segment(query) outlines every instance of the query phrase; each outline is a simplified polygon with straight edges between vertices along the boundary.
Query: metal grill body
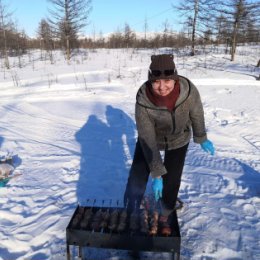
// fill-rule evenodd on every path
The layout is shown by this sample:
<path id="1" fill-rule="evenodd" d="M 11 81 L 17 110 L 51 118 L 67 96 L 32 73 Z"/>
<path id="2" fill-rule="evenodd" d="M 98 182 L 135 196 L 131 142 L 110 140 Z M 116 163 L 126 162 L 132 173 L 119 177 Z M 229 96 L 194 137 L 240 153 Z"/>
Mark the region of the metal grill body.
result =
<path id="1" fill-rule="evenodd" d="M 141 233 L 140 229 L 134 232 L 129 227 L 129 212 L 126 221 L 126 228 L 123 232 L 112 231 L 108 228 L 93 230 L 90 224 L 87 226 L 82 223 L 84 220 L 84 213 L 87 209 L 91 209 L 94 215 L 99 209 L 103 212 L 109 212 L 110 215 L 116 209 L 120 214 L 125 208 L 105 207 L 86 207 L 78 206 L 75 211 L 66 229 L 67 256 L 67 260 L 71 259 L 70 250 L 70 246 L 79 246 L 79 257 L 81 257 L 81 253 L 82 247 L 86 247 L 103 248 L 136 251 L 168 252 L 172 253 L 173 259 L 179 259 L 181 238 L 180 234 L 178 221 L 176 211 L 173 212 L 171 227 L 172 228 L 172 232 L 171 236 L 165 237 L 159 235 L 151 236 L 150 235 Z"/>

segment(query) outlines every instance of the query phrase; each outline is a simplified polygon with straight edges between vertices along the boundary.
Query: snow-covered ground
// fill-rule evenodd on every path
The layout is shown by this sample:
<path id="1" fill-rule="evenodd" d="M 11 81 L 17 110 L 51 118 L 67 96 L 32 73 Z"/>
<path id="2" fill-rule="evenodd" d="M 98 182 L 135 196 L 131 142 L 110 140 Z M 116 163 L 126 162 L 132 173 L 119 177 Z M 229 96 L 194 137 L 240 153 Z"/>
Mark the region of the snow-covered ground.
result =
<path id="1" fill-rule="evenodd" d="M 32 52 L 22 58 L 20 69 L 18 57 L 10 59 L 12 70 L 6 71 L 1 65 L 0 78 L 0 119 L 0 141 L 1 155 L 12 151 L 15 155 L 15 172 L 23 175 L 11 180 L 6 187 L 0 188 L 0 260 L 31 259 L 35 260 L 52 259 L 65 259 L 65 230 L 78 202 L 85 203 L 87 199 L 96 199 L 100 201 L 105 199 L 122 200 L 135 145 L 136 133 L 134 118 L 135 95 L 139 87 L 146 79 L 151 54 L 164 52 L 167 50 L 111 50 L 103 49 L 84 52 L 76 55 L 70 65 L 66 64 L 62 55 L 56 51 L 54 64 L 40 59 L 40 52 Z M 238 48 L 235 62 L 229 62 L 230 57 L 220 50 L 212 53 L 189 57 L 180 52 L 174 55 L 179 74 L 190 78 L 196 85 L 200 91 L 204 106 L 209 139 L 215 143 L 216 153 L 213 157 L 203 152 L 199 146 L 191 142 L 187 157 L 179 196 L 185 203 L 185 207 L 178 213 L 182 239 L 181 259 L 207 260 L 218 259 L 225 260 L 260 259 L 260 104 L 260 81 L 256 81 L 260 69 L 255 67 L 260 56 L 260 46 L 248 46 Z M 87 249 L 84 254 L 90 259 L 131 259 L 125 251 Z M 145 253 L 141 256 L 145 259 L 166 259 L 169 255 L 162 253 Z M 150 182 L 147 187 L 147 193 L 151 192 Z"/>

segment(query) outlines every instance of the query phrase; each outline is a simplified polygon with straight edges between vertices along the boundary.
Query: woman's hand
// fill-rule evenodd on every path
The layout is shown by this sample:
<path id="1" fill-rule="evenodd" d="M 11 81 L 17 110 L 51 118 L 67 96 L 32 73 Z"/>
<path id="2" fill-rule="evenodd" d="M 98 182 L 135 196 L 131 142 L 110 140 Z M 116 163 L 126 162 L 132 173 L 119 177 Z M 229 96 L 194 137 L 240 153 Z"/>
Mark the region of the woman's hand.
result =
<path id="1" fill-rule="evenodd" d="M 152 188 L 155 196 L 155 200 L 157 201 L 162 197 L 162 193 L 163 187 L 162 177 L 155 177 L 157 178 L 153 178 L 152 181 Z"/>
<path id="2" fill-rule="evenodd" d="M 202 143 L 201 144 L 201 148 L 206 152 L 208 152 L 212 155 L 214 155 L 215 149 L 212 142 L 209 140 L 207 140 Z"/>

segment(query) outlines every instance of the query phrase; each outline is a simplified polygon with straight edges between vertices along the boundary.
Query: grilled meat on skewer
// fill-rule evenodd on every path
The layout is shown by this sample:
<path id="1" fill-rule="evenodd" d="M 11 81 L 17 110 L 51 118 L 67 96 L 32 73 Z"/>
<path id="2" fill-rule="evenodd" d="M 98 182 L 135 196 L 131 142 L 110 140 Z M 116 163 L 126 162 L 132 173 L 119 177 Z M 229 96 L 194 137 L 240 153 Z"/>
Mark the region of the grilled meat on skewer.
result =
<path id="1" fill-rule="evenodd" d="M 170 223 L 169 225 L 170 217 L 171 216 L 165 216 L 161 215 L 159 218 L 160 233 L 161 235 L 166 237 L 170 236 L 172 231 L 171 228 Z"/>
<path id="2" fill-rule="evenodd" d="M 98 231 L 100 228 L 100 224 L 102 220 L 102 212 L 101 208 L 94 214 L 91 225 L 91 229 L 94 231 Z"/>
<path id="3" fill-rule="evenodd" d="M 157 235 L 158 231 L 158 226 L 159 212 L 156 210 L 155 209 L 152 213 L 151 219 L 150 222 L 150 230 L 149 234 L 152 236 L 153 236 Z"/>
<path id="4" fill-rule="evenodd" d="M 125 208 L 120 214 L 118 228 L 117 226 L 117 230 L 119 233 L 124 231 L 126 227 L 127 223 L 127 211 Z"/>
<path id="5" fill-rule="evenodd" d="M 113 210 L 110 216 L 109 226 L 108 227 L 112 233 L 117 227 L 118 223 L 118 221 L 119 211 L 116 209 L 114 210 Z"/>
<path id="6" fill-rule="evenodd" d="M 83 215 L 84 213 L 84 207 L 80 206 L 78 209 L 78 213 L 79 215 Z"/>
<path id="7" fill-rule="evenodd" d="M 88 208 L 88 210 L 87 208 L 84 215 L 84 219 L 88 219 L 88 220 L 92 217 L 93 213 L 92 208 Z"/>
<path id="8" fill-rule="evenodd" d="M 74 217 L 73 221 L 72 222 L 72 226 L 75 227 L 79 224 L 83 216 L 84 212 L 84 207 L 79 207 L 77 212 L 75 216 Z"/>
<path id="9" fill-rule="evenodd" d="M 87 208 L 85 212 L 82 220 L 80 224 L 80 227 L 84 229 L 86 229 L 88 226 L 93 215 L 92 208 Z"/>
<path id="10" fill-rule="evenodd" d="M 101 230 L 105 230 L 103 229 L 107 228 L 109 219 L 110 218 L 110 214 L 108 208 L 106 211 L 102 213 L 102 220 L 100 224 L 100 225 Z"/>
<path id="11" fill-rule="evenodd" d="M 133 211 L 130 216 L 130 222 L 129 226 L 131 231 L 134 233 L 139 229 L 139 216 L 137 212 L 135 211 Z"/>
<path id="12" fill-rule="evenodd" d="M 78 214 L 73 218 L 72 223 L 72 227 L 75 228 L 76 228 L 80 220 L 80 216 Z"/>
<path id="13" fill-rule="evenodd" d="M 148 234 L 149 230 L 149 224 L 148 217 L 149 219 L 148 212 L 146 209 L 143 209 L 140 214 L 140 222 L 141 230 L 140 228 L 141 233 L 146 234 Z"/>

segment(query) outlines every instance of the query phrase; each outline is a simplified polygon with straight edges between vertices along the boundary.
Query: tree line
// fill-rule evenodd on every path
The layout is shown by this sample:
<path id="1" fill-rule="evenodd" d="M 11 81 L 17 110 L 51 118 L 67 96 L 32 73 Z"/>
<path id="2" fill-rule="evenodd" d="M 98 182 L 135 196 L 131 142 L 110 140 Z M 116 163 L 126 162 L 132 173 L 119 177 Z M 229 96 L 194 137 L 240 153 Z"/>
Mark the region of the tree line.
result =
<path id="1" fill-rule="evenodd" d="M 20 32 L 15 24 L 12 20 L 13 14 L 9 11 L 7 6 L 0 0 L 0 43 L 1 57 L 4 61 L 6 68 L 10 67 L 8 57 L 15 55 L 21 55 L 32 48 L 44 50 L 52 60 L 52 52 L 57 49 L 64 50 L 65 58 L 69 63 L 74 51 L 80 48 L 149 48 L 172 47 L 178 48 L 189 47 L 191 55 L 196 55 L 196 46 L 204 44 L 224 44 L 230 52 L 231 60 L 235 59 L 236 48 L 238 44 L 253 43 L 260 43 L 260 1 L 236 0 L 185 0 L 176 6 L 171 6 L 184 18 L 182 21 L 182 30 L 178 32 L 174 32 L 170 26 L 168 19 L 163 23 L 161 32 L 155 33 L 149 36 L 148 29 L 149 25 L 146 19 L 144 21 L 144 32 L 141 37 L 126 22 L 123 29 L 112 33 L 106 37 L 101 34 L 88 37 L 82 36 L 81 32 L 89 23 L 89 18 L 92 8 L 92 4 L 91 0 L 48 0 L 51 4 L 48 18 L 42 18 L 38 26 L 37 34 L 37 38 L 33 39 L 27 36 L 25 32 Z"/>

